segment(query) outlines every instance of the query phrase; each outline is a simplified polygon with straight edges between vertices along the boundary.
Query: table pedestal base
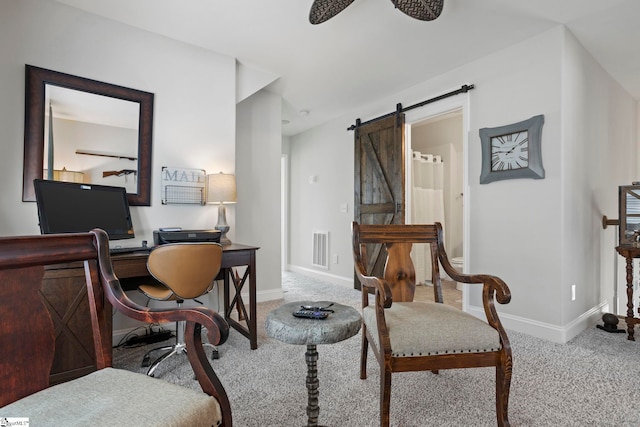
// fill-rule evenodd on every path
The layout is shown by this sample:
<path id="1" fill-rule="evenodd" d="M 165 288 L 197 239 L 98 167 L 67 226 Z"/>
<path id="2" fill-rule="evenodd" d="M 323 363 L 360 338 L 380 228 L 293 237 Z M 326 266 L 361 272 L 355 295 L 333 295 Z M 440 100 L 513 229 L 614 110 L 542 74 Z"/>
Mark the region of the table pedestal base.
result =
<path id="1" fill-rule="evenodd" d="M 307 350 L 305 354 L 305 358 L 307 366 L 307 371 L 306 384 L 308 391 L 308 401 L 307 410 L 308 422 L 306 427 L 318 427 L 319 405 L 318 406 L 319 398 L 319 381 L 317 375 L 317 368 L 318 354 L 316 345 L 307 345 Z"/>
<path id="2" fill-rule="evenodd" d="M 361 327 L 362 321 L 359 313 L 355 308 L 328 301 L 313 301 L 305 300 L 286 303 L 268 313 L 265 322 L 265 331 L 268 336 L 290 344 L 307 345 L 305 356 L 307 367 L 306 385 L 308 392 L 308 402 L 306 410 L 308 418 L 307 427 L 318 427 L 319 407 L 318 355 L 317 344 L 333 344 L 347 339 L 357 334 Z M 300 318 L 292 315 L 292 313 L 307 305 L 322 307 L 331 305 L 333 311 L 330 316 L 322 320 Z"/>

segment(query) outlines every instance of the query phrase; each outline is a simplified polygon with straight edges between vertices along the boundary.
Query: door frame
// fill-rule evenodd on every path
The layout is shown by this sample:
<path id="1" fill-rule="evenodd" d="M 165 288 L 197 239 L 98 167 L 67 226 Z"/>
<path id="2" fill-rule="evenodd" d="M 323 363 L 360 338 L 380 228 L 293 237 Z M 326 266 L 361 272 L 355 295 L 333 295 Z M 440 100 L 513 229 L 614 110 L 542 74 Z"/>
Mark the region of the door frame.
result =
<path id="1" fill-rule="evenodd" d="M 409 186 L 411 170 L 412 149 L 411 142 L 411 126 L 422 121 L 455 111 L 462 111 L 463 178 L 462 176 L 463 200 L 463 273 L 469 272 L 470 260 L 469 256 L 470 252 L 470 199 L 468 146 L 470 123 L 470 98 L 469 93 L 464 93 L 441 100 L 410 111 L 405 112 L 405 157 L 405 197 L 406 202 L 405 211 L 405 223 L 409 224 L 412 200 Z M 468 284 L 462 284 L 462 311 L 468 311 L 469 304 L 468 289 Z"/>
<path id="2" fill-rule="evenodd" d="M 289 239 L 289 158 L 287 154 L 283 153 L 281 157 L 281 204 L 280 208 L 281 212 L 281 270 L 285 271 L 289 270 L 289 249 L 288 245 Z"/>

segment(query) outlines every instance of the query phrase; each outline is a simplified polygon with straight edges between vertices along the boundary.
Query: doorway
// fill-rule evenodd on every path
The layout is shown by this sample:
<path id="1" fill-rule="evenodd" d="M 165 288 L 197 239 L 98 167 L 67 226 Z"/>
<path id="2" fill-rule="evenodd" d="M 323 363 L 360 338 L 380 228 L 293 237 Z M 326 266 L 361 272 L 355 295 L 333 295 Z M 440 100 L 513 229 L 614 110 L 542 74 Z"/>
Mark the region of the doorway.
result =
<path id="1" fill-rule="evenodd" d="M 420 200 L 414 200 L 414 194 L 421 194 L 414 191 L 412 183 L 414 176 L 414 152 L 428 160 L 442 162 L 441 166 L 443 219 L 435 219 L 443 223 L 446 250 L 455 267 L 464 272 L 468 272 L 469 259 L 468 252 L 470 213 L 466 201 L 469 197 L 468 172 L 468 94 L 446 99 L 407 113 L 405 122 L 406 176 L 406 223 L 412 223 L 412 213 L 420 210 Z M 458 289 L 462 291 L 462 309 L 466 311 L 468 304 L 467 285 L 458 284 Z"/>
<path id="2" fill-rule="evenodd" d="M 289 202 L 288 198 L 289 192 L 289 173 L 288 154 L 281 154 L 281 204 L 280 208 L 281 216 L 281 271 L 288 271 L 288 258 L 289 224 L 288 211 Z"/>
<path id="3" fill-rule="evenodd" d="M 413 156 L 411 164 L 413 178 L 412 213 L 409 217 L 411 222 L 415 222 L 419 217 L 427 218 L 425 222 L 441 221 L 445 232 L 445 247 L 449 256 L 453 258 L 463 258 L 463 236 L 462 232 L 464 228 L 462 217 L 463 207 L 462 170 L 462 112 L 458 110 L 448 113 L 414 123 L 411 127 L 411 152 Z M 431 196 L 429 203 L 437 207 L 428 210 L 421 206 L 420 200 L 416 200 L 416 195 L 423 193 Z"/>

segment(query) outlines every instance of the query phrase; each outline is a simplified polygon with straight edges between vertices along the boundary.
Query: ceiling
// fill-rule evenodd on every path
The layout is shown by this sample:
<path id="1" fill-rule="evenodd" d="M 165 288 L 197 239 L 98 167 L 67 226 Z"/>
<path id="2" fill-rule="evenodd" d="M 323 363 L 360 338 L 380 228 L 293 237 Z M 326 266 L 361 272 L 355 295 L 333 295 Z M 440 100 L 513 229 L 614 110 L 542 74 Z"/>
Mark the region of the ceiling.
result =
<path id="1" fill-rule="evenodd" d="M 278 77 L 267 89 L 284 97 L 283 118 L 291 122 L 283 125 L 283 135 L 293 135 L 338 116 L 405 89 L 467 63 L 543 32 L 563 23 L 596 59 L 636 100 L 640 100 L 640 0 L 445 0 L 443 12 L 437 20 L 429 22 L 415 20 L 396 10 L 390 0 L 356 0 L 337 16 L 319 25 L 310 24 L 308 18 L 312 0 L 181 0 L 48 0 L 56 1 L 127 24 L 236 58 L 244 66 L 263 71 Z"/>

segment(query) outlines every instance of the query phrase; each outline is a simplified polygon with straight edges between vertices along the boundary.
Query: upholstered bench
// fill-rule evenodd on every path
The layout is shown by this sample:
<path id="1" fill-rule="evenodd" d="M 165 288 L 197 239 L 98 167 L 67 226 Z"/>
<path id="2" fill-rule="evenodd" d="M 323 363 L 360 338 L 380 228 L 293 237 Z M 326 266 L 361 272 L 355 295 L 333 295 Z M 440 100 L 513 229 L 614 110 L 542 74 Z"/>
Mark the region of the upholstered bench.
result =
<path id="1" fill-rule="evenodd" d="M 203 307 L 174 309 L 152 309 L 138 305 L 127 298 L 112 270 L 106 233 L 99 229 L 90 233 L 0 238 L 0 349 L 0 385 L 0 418 L 28 418 L 30 426 L 100 426 L 124 425 L 147 426 L 232 426 L 231 410 L 225 390 L 208 362 L 201 340 L 201 328 L 206 326 L 209 342 L 217 346 L 228 338 L 228 324 L 216 313 Z M 46 265 L 77 262 L 84 263 L 91 323 L 85 327 L 92 328 L 97 371 L 64 383 L 48 386 L 55 349 L 56 327 L 39 293 Z M 113 312 L 112 308 L 132 318 L 147 322 L 165 322 L 186 321 L 185 337 L 188 359 L 203 391 L 189 389 L 141 374 L 111 367 L 111 339 L 108 321 Z"/>

